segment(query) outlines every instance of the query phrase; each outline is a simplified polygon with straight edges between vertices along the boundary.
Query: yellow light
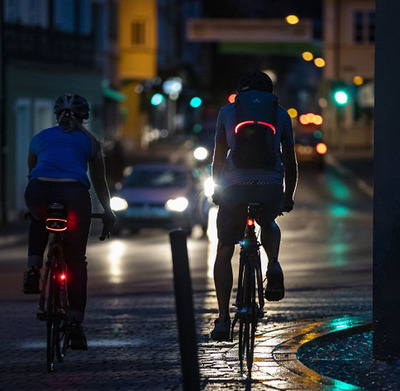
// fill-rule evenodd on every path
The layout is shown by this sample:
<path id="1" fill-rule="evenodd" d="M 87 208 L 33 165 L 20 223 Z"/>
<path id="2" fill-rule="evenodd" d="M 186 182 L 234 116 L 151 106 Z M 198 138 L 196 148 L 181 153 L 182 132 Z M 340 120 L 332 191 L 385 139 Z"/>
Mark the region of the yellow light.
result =
<path id="1" fill-rule="evenodd" d="M 312 61 L 314 57 L 312 53 L 308 51 L 302 53 L 302 58 L 306 61 Z"/>
<path id="2" fill-rule="evenodd" d="M 288 15 L 286 18 L 286 22 L 289 24 L 294 25 L 298 23 L 299 23 L 299 18 L 295 15 Z"/>
<path id="3" fill-rule="evenodd" d="M 294 108 L 289 108 L 287 111 L 290 117 L 292 118 L 296 118 L 298 114 L 297 110 Z"/>
<path id="4" fill-rule="evenodd" d="M 360 76 L 354 76 L 353 81 L 354 84 L 359 86 L 363 84 L 364 83 L 364 79 Z"/>
<path id="5" fill-rule="evenodd" d="M 324 67 L 325 65 L 325 60 L 322 58 L 315 58 L 314 63 L 317 67 Z"/>
<path id="6" fill-rule="evenodd" d="M 316 147 L 316 150 L 318 154 L 326 154 L 327 150 L 327 148 L 326 144 L 325 144 L 321 142 L 322 143 L 318 143 Z"/>
<path id="7" fill-rule="evenodd" d="M 321 125 L 323 122 L 323 117 L 319 115 L 315 115 L 313 120 L 316 125 Z"/>

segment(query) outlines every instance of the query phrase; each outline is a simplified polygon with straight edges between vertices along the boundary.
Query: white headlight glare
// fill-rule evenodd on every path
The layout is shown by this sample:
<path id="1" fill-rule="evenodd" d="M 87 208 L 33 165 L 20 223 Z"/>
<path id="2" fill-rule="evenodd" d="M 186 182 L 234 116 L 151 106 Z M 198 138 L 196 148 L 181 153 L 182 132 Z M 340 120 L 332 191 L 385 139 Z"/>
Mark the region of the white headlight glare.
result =
<path id="1" fill-rule="evenodd" d="M 110 201 L 110 205 L 112 210 L 117 211 L 122 211 L 127 209 L 128 208 L 128 204 L 126 200 L 120 197 L 112 197 Z"/>
<path id="2" fill-rule="evenodd" d="M 204 185 L 205 195 L 207 197 L 211 197 L 214 193 L 214 184 L 213 179 L 211 176 L 204 181 Z"/>
<path id="3" fill-rule="evenodd" d="M 187 198 L 183 197 L 179 197 L 175 199 L 169 199 L 166 203 L 166 209 L 170 211 L 177 212 L 183 212 L 188 208 L 189 204 L 189 202 Z"/>

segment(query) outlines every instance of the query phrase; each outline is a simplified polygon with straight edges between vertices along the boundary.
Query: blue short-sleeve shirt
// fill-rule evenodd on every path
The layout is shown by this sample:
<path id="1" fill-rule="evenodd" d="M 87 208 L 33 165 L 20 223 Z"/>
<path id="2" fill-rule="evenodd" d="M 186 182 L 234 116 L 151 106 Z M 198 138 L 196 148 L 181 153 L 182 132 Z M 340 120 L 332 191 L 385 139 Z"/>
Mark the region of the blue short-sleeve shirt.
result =
<path id="1" fill-rule="evenodd" d="M 84 132 L 77 130 L 70 132 L 63 132 L 63 126 L 58 126 L 46 129 L 35 135 L 31 141 L 29 151 L 37 157 L 37 163 L 30 173 L 30 179 L 42 177 L 57 178 L 68 178 L 73 179 L 82 183 L 88 188 L 90 188 L 90 182 L 87 175 L 88 163 L 91 159 L 92 149 L 92 143 L 90 139 Z"/>

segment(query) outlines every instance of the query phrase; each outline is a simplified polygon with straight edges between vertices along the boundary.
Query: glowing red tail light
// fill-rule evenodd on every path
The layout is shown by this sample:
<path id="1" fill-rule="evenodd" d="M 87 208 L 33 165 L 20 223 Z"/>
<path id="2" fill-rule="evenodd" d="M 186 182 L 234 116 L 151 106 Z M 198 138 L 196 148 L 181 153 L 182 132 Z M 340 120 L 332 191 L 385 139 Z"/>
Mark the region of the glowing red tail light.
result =
<path id="1" fill-rule="evenodd" d="M 60 280 L 62 281 L 66 281 L 66 277 L 67 278 L 65 273 L 62 273 L 60 276 Z"/>
<path id="2" fill-rule="evenodd" d="M 253 226 L 254 224 L 254 220 L 250 218 L 248 218 L 247 221 L 247 225 L 249 226 Z"/>

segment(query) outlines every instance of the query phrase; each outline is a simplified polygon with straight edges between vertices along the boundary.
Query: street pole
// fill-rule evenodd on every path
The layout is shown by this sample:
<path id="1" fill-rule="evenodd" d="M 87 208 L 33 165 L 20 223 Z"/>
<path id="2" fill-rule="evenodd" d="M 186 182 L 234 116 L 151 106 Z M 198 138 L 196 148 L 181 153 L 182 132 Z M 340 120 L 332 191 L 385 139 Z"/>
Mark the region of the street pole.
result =
<path id="1" fill-rule="evenodd" d="M 4 1 L 0 0 L 0 73 L 0 225 L 7 224 L 6 183 L 6 162 L 7 152 L 6 117 L 6 55 L 4 45 L 5 45 L 4 32 Z"/>
<path id="2" fill-rule="evenodd" d="M 400 340 L 399 336 L 400 324 L 400 177 L 400 134 L 399 125 L 400 79 L 397 66 L 400 62 L 400 25 L 397 20 L 400 13 L 400 0 L 376 0 L 375 86 L 374 178 L 373 271 L 373 354 L 375 359 L 383 361 L 395 360 L 400 358 Z"/>

